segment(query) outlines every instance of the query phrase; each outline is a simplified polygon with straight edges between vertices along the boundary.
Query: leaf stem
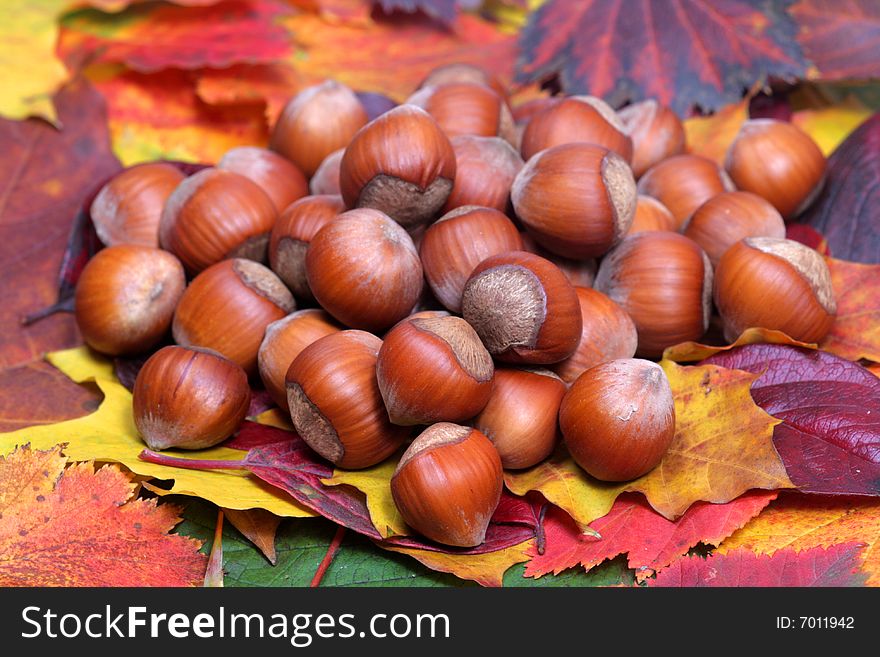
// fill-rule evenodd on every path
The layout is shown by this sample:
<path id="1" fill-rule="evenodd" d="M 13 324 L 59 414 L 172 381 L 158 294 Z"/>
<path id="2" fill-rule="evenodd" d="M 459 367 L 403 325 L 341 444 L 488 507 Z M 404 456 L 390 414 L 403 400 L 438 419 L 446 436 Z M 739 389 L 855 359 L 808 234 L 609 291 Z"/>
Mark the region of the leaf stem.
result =
<path id="1" fill-rule="evenodd" d="M 212 469 L 245 469 L 245 460 L 225 460 L 191 459 L 171 456 L 159 453 L 149 449 L 145 449 L 137 456 L 141 460 L 156 464 L 189 469 L 203 470 Z"/>
<path id="2" fill-rule="evenodd" d="M 345 526 L 338 526 L 335 534 L 322 561 L 319 565 L 317 570 L 310 584 L 310 588 L 318 587 L 325 574 L 341 546 L 346 530 Z"/>

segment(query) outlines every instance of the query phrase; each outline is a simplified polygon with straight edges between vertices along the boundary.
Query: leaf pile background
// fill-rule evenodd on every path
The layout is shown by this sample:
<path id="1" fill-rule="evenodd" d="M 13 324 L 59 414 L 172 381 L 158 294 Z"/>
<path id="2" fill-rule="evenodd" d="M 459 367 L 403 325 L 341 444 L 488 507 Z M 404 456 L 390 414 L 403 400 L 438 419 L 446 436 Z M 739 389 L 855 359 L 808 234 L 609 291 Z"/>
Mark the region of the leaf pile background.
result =
<path id="1" fill-rule="evenodd" d="M 129 527 L 138 516 L 143 554 L 128 554 L 107 542 L 93 550 L 115 556 L 104 580 L 89 579 L 88 563 L 27 564 L 48 585 L 253 585 L 522 586 L 880 585 L 878 552 L 880 479 L 880 289 L 880 198 L 880 86 L 864 81 L 880 77 L 880 14 L 875 2 L 641 0 L 495 0 L 465 12 L 455 0 L 11 0 L 0 5 L 0 145 L 0 399 L 0 584 L 20 583 L 20 552 L 74 530 L 100 542 L 99 525 Z M 58 313 L 23 327 L 21 319 L 57 302 L 59 271 L 76 272 L 90 236 L 70 234 L 88 196 L 120 167 L 156 159 L 208 164 L 238 145 L 263 145 L 283 104 L 299 90 L 330 77 L 394 103 L 403 101 L 434 66 L 457 62 L 479 64 L 510 88 L 513 107 L 556 91 L 601 95 L 616 106 L 656 96 L 684 117 L 689 150 L 719 161 L 748 116 L 779 115 L 806 129 L 830 158 L 825 191 L 791 234 L 828 254 L 840 317 L 822 345 L 802 345 L 772 331 L 749 331 L 732 346 L 686 344 L 669 348 L 662 363 L 674 387 L 679 424 L 673 448 L 656 471 L 625 485 L 601 484 L 584 474 L 562 450 L 529 471 L 506 473 L 506 500 L 494 519 L 492 548 L 466 553 L 439 549 L 409 535 L 387 492 L 393 461 L 358 473 L 334 471 L 302 450 L 273 454 L 271 435 L 289 436 L 290 424 L 279 411 L 256 412 L 241 436 L 190 458 L 236 461 L 270 457 L 260 470 L 190 470 L 142 460 L 122 370 L 83 347 L 71 314 Z M 85 491 L 101 488 L 80 530 L 33 512 L 75 485 Z M 11 465 L 40 462 L 53 467 L 39 499 L 10 505 Z M 48 518 L 41 533 L 20 537 L 10 529 L 21 513 Z M 137 566 L 148 558 L 178 564 L 164 580 Z M 284 492 L 309 485 L 309 499 Z M 329 515 L 349 526 L 343 530 L 319 515 Z"/>

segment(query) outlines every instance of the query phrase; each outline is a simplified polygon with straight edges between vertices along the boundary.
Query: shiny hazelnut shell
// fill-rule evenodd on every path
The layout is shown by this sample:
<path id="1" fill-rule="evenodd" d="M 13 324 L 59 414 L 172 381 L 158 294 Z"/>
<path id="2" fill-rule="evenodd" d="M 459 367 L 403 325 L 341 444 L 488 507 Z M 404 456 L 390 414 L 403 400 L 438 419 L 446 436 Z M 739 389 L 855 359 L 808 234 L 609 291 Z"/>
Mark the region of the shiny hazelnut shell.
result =
<path id="1" fill-rule="evenodd" d="M 341 196 L 340 177 L 340 172 L 341 162 L 345 149 L 341 148 L 328 155 L 321 163 L 309 182 L 309 187 L 311 195 L 336 195 Z"/>
<path id="2" fill-rule="evenodd" d="M 659 464 L 672 442 L 675 432 L 675 410 L 669 381 L 660 366 L 650 361 L 639 359 L 626 359 L 607 362 L 586 371 L 572 384 L 561 403 L 559 414 L 560 428 L 566 445 L 575 462 L 589 474 L 603 481 L 628 481 L 646 474 Z"/>
<path id="3" fill-rule="evenodd" d="M 500 137 L 509 142 L 515 141 L 514 123 L 510 110 L 503 97 L 486 85 L 468 82 L 453 82 L 440 85 L 433 85 L 420 88 L 406 102 L 420 107 L 430 114 L 449 138 L 464 135 L 473 135 L 487 137 Z"/>
<path id="4" fill-rule="evenodd" d="M 701 205 L 713 196 L 725 191 L 733 191 L 734 186 L 728 175 L 715 162 L 704 157 L 692 154 L 682 154 L 665 159 L 652 167 L 638 180 L 638 193 L 656 198 L 671 212 L 676 222 L 677 231 L 690 215 Z"/>
<path id="5" fill-rule="evenodd" d="M 195 274 L 226 258 L 242 257 L 258 261 L 265 259 L 269 233 L 278 215 L 273 202 L 260 186 L 241 174 L 217 168 L 206 168 L 184 179 L 170 195 L 163 210 L 159 228 L 159 240 L 162 247 L 179 257 L 189 273 Z"/>
<path id="6" fill-rule="evenodd" d="M 353 91 L 339 82 L 329 80 L 303 90 L 288 102 L 282 110 L 272 130 L 269 147 L 294 163 L 307 178 L 311 177 L 325 158 L 334 151 L 347 146 L 353 137 L 368 121 L 368 115 Z"/>
<path id="7" fill-rule="evenodd" d="M 789 122 L 770 119 L 753 119 L 744 122 L 728 150 L 725 161 L 725 167 L 738 189 L 754 193 L 768 200 L 786 220 L 801 213 L 820 192 L 826 168 L 826 159 L 814 140 L 797 126 Z"/>
<path id="8" fill-rule="evenodd" d="M 247 376 L 241 367 L 217 353 L 209 350 L 167 345 L 151 356 L 139 371 L 134 385 L 132 401 L 134 422 L 142 438 L 151 449 L 158 450 L 171 448 L 188 449 L 204 449 L 215 445 L 229 437 L 247 416 L 251 397 Z"/>
<path id="9" fill-rule="evenodd" d="M 349 327 L 381 332 L 409 314 L 418 300 L 423 288 L 423 273 L 417 251 L 410 237 L 403 228 L 380 211 L 367 208 L 361 208 L 343 213 L 319 230 L 311 240 L 306 256 L 306 273 L 310 289 L 321 306 L 341 323 Z"/>
<path id="10" fill-rule="evenodd" d="M 552 262 L 563 272 L 573 286 L 592 287 L 598 267 L 596 260 L 591 258 L 581 259 L 574 259 L 566 258 L 550 252 L 539 245 L 529 233 L 523 232 L 521 236 L 523 244 L 523 250 L 540 256 Z"/>
<path id="11" fill-rule="evenodd" d="M 524 164 L 518 152 L 506 141 L 498 137 L 482 137 L 470 135 L 455 136 L 450 140 L 455 154 L 456 162 L 456 173 L 452 190 L 443 208 L 443 212 L 447 212 L 457 207 L 472 205 L 492 208 L 506 213 L 510 204 L 510 190 L 514 179 Z"/>
<path id="12" fill-rule="evenodd" d="M 792 240 L 763 237 L 743 239 L 727 250 L 720 260 L 717 268 L 714 292 L 715 303 L 721 316 L 726 339 L 733 340 L 749 327 L 760 327 L 782 331 L 796 340 L 810 343 L 822 341 L 834 322 L 836 311 L 836 301 L 828 267 L 822 256 L 812 249 Z"/>
<path id="13" fill-rule="evenodd" d="M 535 466 L 551 454 L 558 440 L 558 410 L 567 388 L 561 379 L 548 370 L 502 367 L 496 369 L 494 386 L 486 406 L 474 420 L 472 425 L 490 439 L 498 451 L 504 469 L 520 469 Z"/>
<path id="14" fill-rule="evenodd" d="M 631 161 L 634 147 L 625 126 L 615 111 L 601 99 L 591 96 L 572 96 L 551 104 L 534 115 L 529 121 L 522 135 L 521 152 L 523 159 L 527 161 L 540 151 L 563 144 L 581 142 L 593 144 L 615 152 L 627 163 Z"/>
<path id="15" fill-rule="evenodd" d="M 785 222 L 777 210 L 765 199 L 749 192 L 736 191 L 721 193 L 708 200 L 695 211 L 683 228 L 683 234 L 698 243 L 706 253 L 715 268 L 722 255 L 738 241 L 747 237 L 765 237 L 784 238 L 786 233 Z"/>
<path id="16" fill-rule="evenodd" d="M 472 206 L 464 206 L 451 211 L 429 226 L 420 244 L 419 253 L 426 280 L 434 295 L 447 309 L 457 313 L 461 308 L 461 296 L 466 282 L 477 265 L 491 255 L 523 249 L 523 243 L 518 230 L 504 214 L 494 209 Z"/>
<path id="17" fill-rule="evenodd" d="M 340 195 L 305 196 L 291 204 L 280 214 L 271 231 L 269 240 L 268 253 L 270 267 L 288 287 L 297 299 L 308 302 L 314 298 L 308 284 L 305 267 L 306 254 L 310 241 L 319 230 L 346 209 Z"/>
<path id="18" fill-rule="evenodd" d="M 308 345 L 329 334 L 339 332 L 343 328 L 324 311 L 316 308 L 310 308 L 293 312 L 267 326 L 258 353 L 258 368 L 261 380 L 275 403 L 282 409 L 287 410 L 287 395 L 285 383 L 285 377 L 290 365 L 297 355 Z"/>
<path id="19" fill-rule="evenodd" d="M 259 147 L 245 146 L 234 148 L 226 152 L 217 164 L 217 168 L 232 171 L 243 175 L 259 185 L 272 201 L 278 214 L 296 200 L 309 194 L 308 182 L 302 172 L 289 160 L 273 151 Z"/>
<path id="20" fill-rule="evenodd" d="M 483 409 L 492 391 L 494 366 L 492 358 L 471 326 L 458 316 L 428 318 L 419 317 L 400 322 L 385 335 L 377 360 L 377 380 L 390 420 L 399 425 L 429 424 L 440 421 L 463 422 L 473 417 Z"/>
<path id="21" fill-rule="evenodd" d="M 490 87 L 501 97 L 506 99 L 507 90 L 500 80 L 481 67 L 465 63 L 454 63 L 436 67 L 429 72 L 419 85 L 419 89 L 430 86 L 435 86 L 453 83 L 466 83 L 479 84 Z"/>
<path id="22" fill-rule="evenodd" d="M 102 187 L 90 206 L 90 215 L 99 239 L 107 246 L 122 244 L 135 244 L 154 248 L 159 246 L 158 231 L 162 210 L 167 199 L 185 176 L 176 166 L 166 163 L 157 162 L 134 165 L 117 174 Z"/>
<path id="23" fill-rule="evenodd" d="M 670 211 L 662 203 L 650 196 L 638 195 L 634 218 L 629 230 L 629 235 L 641 232 L 661 230 L 676 231 L 678 224 Z"/>
<path id="24" fill-rule="evenodd" d="M 580 341 L 574 353 L 563 361 L 549 366 L 565 383 L 570 384 L 584 371 L 604 362 L 633 357 L 638 347 L 638 334 L 634 323 L 625 310 L 601 292 L 592 288 L 576 287 L 582 318 L 582 329 Z"/>
<path id="25" fill-rule="evenodd" d="M 560 361 L 570 356 L 575 350 L 580 338 L 582 323 L 579 302 L 573 287 L 560 269 L 548 260 L 527 252 L 511 252 L 489 257 L 477 266 L 465 286 L 462 298 L 462 315 L 473 326 L 489 352 L 499 361 L 513 363 L 546 364 Z"/>
<path id="26" fill-rule="evenodd" d="M 113 356 L 137 354 L 146 351 L 158 343 L 168 332 L 174 312 L 186 285 L 184 270 L 180 262 L 172 254 L 152 247 L 125 244 L 105 248 L 92 257 L 83 270 L 77 283 L 74 300 L 76 322 L 85 342 L 95 350 Z"/>
<path id="27" fill-rule="evenodd" d="M 236 258 L 222 261 L 210 267 L 194 278 L 181 298 L 174 315 L 172 330 L 175 341 L 182 346 L 196 346 L 214 350 L 238 364 L 250 375 L 257 373 L 257 355 L 267 326 L 295 310 L 295 302 L 289 291 L 275 274 L 266 267 L 250 260 Z"/>
<path id="28" fill-rule="evenodd" d="M 637 179 L 651 167 L 664 159 L 684 152 L 686 143 L 685 131 L 681 120 L 669 107 L 662 105 L 652 98 L 625 107 L 618 112 L 633 142 L 632 170 Z"/>
<path id="29" fill-rule="evenodd" d="M 388 419 L 376 379 L 376 361 L 382 341 L 374 335 L 358 330 L 345 330 L 321 338 L 303 349 L 291 364 L 286 376 L 288 405 L 296 432 L 319 454 L 340 468 L 357 469 L 369 467 L 386 459 L 400 447 L 409 434 L 409 428 L 392 425 Z"/>
<path id="30" fill-rule="evenodd" d="M 515 212 L 525 228 L 541 246 L 558 255 L 569 258 L 591 258 L 604 254 L 626 234 L 633 220 L 636 204 L 636 186 L 630 168 L 620 156 L 602 147 L 584 143 L 573 143 L 556 146 L 543 151 L 530 159 L 516 177 L 511 189 L 511 198 Z"/>
<path id="31" fill-rule="evenodd" d="M 698 339 L 707 331 L 711 310 L 712 268 L 707 256 L 695 242 L 677 233 L 661 231 L 639 233 L 628 237 L 604 258 L 597 274 L 595 288 L 606 295 L 630 315 L 637 328 L 639 339 L 637 354 L 650 358 L 660 356 L 665 348 L 686 341 Z"/>
<path id="32" fill-rule="evenodd" d="M 378 117 L 358 131 L 345 150 L 340 167 L 340 184 L 342 195 L 348 207 L 366 207 L 382 211 L 406 228 L 430 221 L 445 204 L 451 191 L 456 172 L 455 154 L 447 136 L 427 112 L 413 105 L 401 105 Z"/>
<path id="33" fill-rule="evenodd" d="M 497 451 L 488 438 L 475 429 L 449 423 L 438 423 L 428 428 L 414 440 L 401 458 L 391 481 L 391 490 L 395 505 L 408 525 L 428 538 L 442 544 L 461 547 L 474 547 L 483 543 L 491 518 L 499 503 L 503 485 L 501 461 Z"/>

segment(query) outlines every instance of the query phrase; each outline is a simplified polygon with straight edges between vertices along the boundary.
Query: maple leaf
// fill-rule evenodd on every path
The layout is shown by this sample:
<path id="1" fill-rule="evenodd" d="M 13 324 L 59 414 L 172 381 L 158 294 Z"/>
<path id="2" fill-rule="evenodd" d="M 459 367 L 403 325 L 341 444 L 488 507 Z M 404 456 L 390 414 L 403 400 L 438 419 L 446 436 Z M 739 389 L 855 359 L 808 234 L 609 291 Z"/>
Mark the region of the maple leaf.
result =
<path id="1" fill-rule="evenodd" d="M 867 585 L 880 586 L 880 500 L 868 498 L 845 498 L 789 493 L 781 496 L 759 515 L 722 542 L 716 553 L 723 554 L 741 548 L 764 554 L 772 554 L 781 549 L 803 550 L 818 547 L 829 547 L 836 544 L 856 542 L 865 545 L 863 571 L 868 574 Z"/>
<path id="2" fill-rule="evenodd" d="M 818 68 L 818 77 L 828 80 L 850 78 L 870 78 L 880 76 L 880 61 L 877 56 L 880 46 L 880 6 L 874 0 L 852 0 L 829 2 L 821 0 L 800 0 L 787 10 L 799 25 L 797 40 L 803 47 L 805 55 Z"/>
<path id="3" fill-rule="evenodd" d="M 773 442 L 791 479 L 799 489 L 818 493 L 880 495 L 880 380 L 861 366 L 826 352 L 788 346 L 755 344 L 712 355 L 705 362 L 758 374 L 750 392 L 757 404 L 773 416 L 784 421 L 774 429 Z"/>
<path id="4" fill-rule="evenodd" d="M 614 106 L 654 97 L 684 116 L 695 105 L 710 111 L 740 99 L 744 90 L 769 77 L 802 78 L 807 66 L 795 39 L 796 25 L 785 12 L 786 0 L 766 0 L 760 4 L 743 0 L 631 0 L 568 2 L 564 0 L 549 0 L 533 14 L 521 35 L 521 49 L 516 78 L 523 82 L 538 81 L 557 75 L 566 93 L 586 93 L 604 98 Z"/>
<path id="5" fill-rule="evenodd" d="M 61 455 L 61 445 L 46 451 L 35 451 L 24 445 L 0 460 L 0 586 L 192 586 L 200 583 L 205 573 L 206 562 L 198 541 L 167 533 L 180 521 L 177 507 L 165 504 L 158 506 L 154 500 L 131 499 L 135 488 L 129 476 L 113 465 L 95 470 L 92 462 L 73 465 L 65 470 L 66 458 Z"/>
<path id="6" fill-rule="evenodd" d="M 706 359 L 715 354 L 730 350 L 740 346 L 754 344 L 773 344 L 809 347 L 815 346 L 795 340 L 779 330 L 752 327 L 747 329 L 733 342 L 727 345 L 711 345 L 690 341 L 669 347 L 663 352 L 663 360 L 682 363 L 700 361 Z"/>
<path id="7" fill-rule="evenodd" d="M 274 566 L 277 559 L 275 544 L 276 533 L 281 521 L 280 517 L 263 509 L 256 508 L 242 510 L 224 509 L 225 518 L 244 536 L 260 550 Z"/>
<path id="8" fill-rule="evenodd" d="M 50 361 L 77 383 L 94 382 L 104 398 L 97 410 L 85 416 L 54 424 L 27 427 L 7 433 L 0 433 L 0 454 L 10 451 L 20 444 L 30 443 L 34 448 L 47 449 L 56 444 L 58 435 L 64 436 L 67 446 L 65 453 L 73 461 L 120 462 L 136 474 L 174 481 L 169 490 L 163 492 L 201 497 L 227 508 L 263 508 L 284 517 L 306 517 L 314 515 L 311 511 L 294 502 L 288 495 L 261 481 L 238 472 L 211 471 L 207 472 L 182 470 L 144 462 L 137 457 L 144 447 L 133 421 L 131 393 L 113 376 L 113 362 L 82 347 L 47 355 Z M 243 455 L 239 449 L 218 446 L 201 452 L 207 458 L 237 460 Z"/>
<path id="9" fill-rule="evenodd" d="M 816 548 L 799 552 L 790 549 L 777 551 L 773 556 L 757 555 L 741 548 L 722 555 L 711 555 L 704 559 L 699 556 L 686 557 L 677 561 L 659 574 L 655 580 L 649 580 L 649 586 L 668 587 L 842 587 L 863 586 L 866 576 L 858 571 L 861 564 L 861 545 L 848 543 L 824 548 Z"/>
<path id="10" fill-rule="evenodd" d="M 829 258 L 828 263 L 837 306 L 837 315 L 829 333 L 822 341 L 821 348 L 852 361 L 864 359 L 880 362 L 880 265 L 865 265 Z"/>
<path id="11" fill-rule="evenodd" d="M 716 161 L 720 166 L 724 166 L 727 150 L 736 137 L 742 125 L 749 117 L 748 102 L 744 100 L 721 108 L 710 116 L 696 116 L 686 119 L 683 124 L 685 130 L 687 151 Z"/>
<path id="12" fill-rule="evenodd" d="M 628 491 L 642 492 L 655 510 L 670 520 L 682 515 L 695 501 L 726 503 L 752 488 L 773 489 L 792 487 L 771 440 L 773 426 L 779 423 L 752 402 L 748 388 L 757 375 L 716 367 L 681 367 L 669 361 L 662 361 L 673 391 L 676 415 L 676 434 L 660 465 L 647 474 L 633 481 L 618 484 L 597 481 L 582 471 L 562 449 L 545 461 L 529 470 L 505 473 L 505 483 L 512 492 L 522 495 L 531 490 L 539 491 L 547 500 L 563 509 L 583 527 L 608 513 L 618 495 Z"/>
<path id="13" fill-rule="evenodd" d="M 858 262 L 880 264 L 880 232 L 876 228 L 880 219 L 880 113 L 876 113 L 865 121 L 842 142 L 828 160 L 825 184 L 819 197 L 797 220 L 815 228 L 826 237 L 831 251 L 836 257 Z"/>
<path id="14" fill-rule="evenodd" d="M 591 523 L 589 527 L 599 533 L 599 538 L 585 536 L 567 514 L 557 509 L 550 509 L 545 520 L 546 547 L 541 555 L 533 548 L 528 552 L 531 557 L 524 574 L 529 577 L 539 577 L 551 572 L 557 574 L 566 569 L 579 565 L 588 571 L 605 560 L 626 553 L 629 567 L 635 570 L 637 579 L 641 580 L 660 570 L 699 543 L 716 545 L 757 515 L 777 496 L 776 492 L 753 491 L 725 504 L 694 503 L 680 518 L 673 522 L 655 513 L 640 494 L 625 494 L 618 497 L 609 513 Z"/>

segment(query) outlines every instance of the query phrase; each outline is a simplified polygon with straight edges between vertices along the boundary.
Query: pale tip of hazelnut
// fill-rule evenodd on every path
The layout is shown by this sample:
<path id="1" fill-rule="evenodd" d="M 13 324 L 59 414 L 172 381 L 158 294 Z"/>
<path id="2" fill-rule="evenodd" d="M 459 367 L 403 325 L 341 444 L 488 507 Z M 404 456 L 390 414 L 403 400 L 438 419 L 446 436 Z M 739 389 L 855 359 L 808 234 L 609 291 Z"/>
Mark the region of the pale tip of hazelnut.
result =
<path id="1" fill-rule="evenodd" d="M 471 427 L 445 422 L 441 422 L 432 425 L 426 429 L 414 440 L 401 457 L 394 474 L 396 475 L 406 464 L 422 453 L 438 447 L 457 444 L 465 440 L 473 430 Z"/>
<path id="2" fill-rule="evenodd" d="M 295 311 L 295 301 L 290 291 L 271 270 L 257 262 L 246 259 L 238 258 L 233 261 L 232 267 L 243 283 L 261 296 L 269 300 L 287 313 Z"/>
<path id="3" fill-rule="evenodd" d="M 623 121 L 615 110 L 603 100 L 597 97 L 588 95 L 577 95 L 570 98 L 584 103 L 590 106 L 598 112 L 600 116 L 617 130 L 624 134 L 629 134 Z"/>
<path id="4" fill-rule="evenodd" d="M 782 238 L 762 237 L 750 237 L 743 240 L 745 244 L 760 251 L 783 259 L 791 264 L 799 274 L 806 279 L 820 304 L 830 314 L 835 314 L 837 309 L 829 268 L 821 255 L 813 249 L 796 241 Z"/>
<path id="5" fill-rule="evenodd" d="M 635 216 L 638 195 L 636 183 L 631 169 L 624 159 L 615 153 L 610 151 L 602 160 L 601 173 L 613 211 L 614 229 L 614 242 L 618 241 L 629 231 Z"/>
<path id="6" fill-rule="evenodd" d="M 494 372 L 494 365 L 491 357 L 484 347 L 477 333 L 469 323 L 460 317 L 448 316 L 444 317 L 432 317 L 411 319 L 411 323 L 417 329 L 431 333 L 435 335 L 448 344 L 458 362 L 468 375 L 477 381 L 484 382 L 492 379 Z"/>

